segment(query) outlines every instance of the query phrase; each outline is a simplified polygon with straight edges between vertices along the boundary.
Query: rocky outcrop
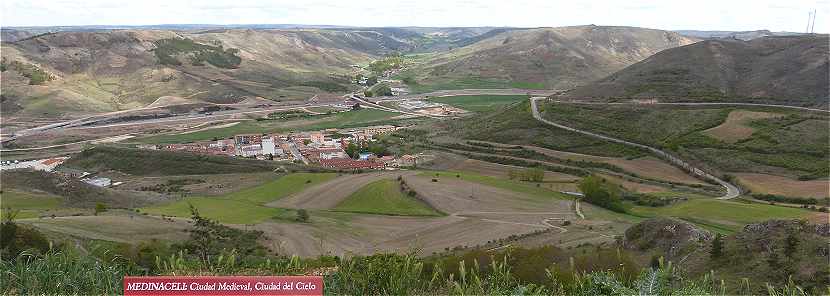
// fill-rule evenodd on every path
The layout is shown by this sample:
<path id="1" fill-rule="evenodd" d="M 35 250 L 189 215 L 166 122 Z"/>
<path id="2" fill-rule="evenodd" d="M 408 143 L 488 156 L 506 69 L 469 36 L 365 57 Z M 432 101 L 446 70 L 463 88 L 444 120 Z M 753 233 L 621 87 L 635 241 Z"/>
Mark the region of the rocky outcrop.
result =
<path id="1" fill-rule="evenodd" d="M 639 223 L 626 230 L 623 241 L 623 246 L 627 249 L 639 251 L 655 250 L 659 250 L 669 257 L 676 257 L 704 245 L 714 237 L 708 230 L 701 229 L 690 223 L 678 220 L 666 218 L 653 218 Z"/>

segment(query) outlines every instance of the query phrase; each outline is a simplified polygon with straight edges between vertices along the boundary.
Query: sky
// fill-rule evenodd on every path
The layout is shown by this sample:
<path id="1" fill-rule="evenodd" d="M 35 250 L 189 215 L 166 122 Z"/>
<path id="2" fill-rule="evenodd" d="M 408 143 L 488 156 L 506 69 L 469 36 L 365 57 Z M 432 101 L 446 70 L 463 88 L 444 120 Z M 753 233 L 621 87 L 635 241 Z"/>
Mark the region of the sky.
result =
<path id="1" fill-rule="evenodd" d="M 830 32 L 830 0 L 790 0 L 778 1 L 756 0 L 696 0 L 692 1 L 594 0 L 545 1 L 539 0 L 338 0 L 238 0 L 230 1 L 210 0 L 192 1 L 170 0 L 140 0 L 126 1 L 104 0 L 1 0 L 0 26 L 135 25 L 180 24 L 288 24 L 366 26 L 418 26 L 431 27 L 468 26 L 552 27 L 590 24 L 632 26 L 671 30 L 722 30 L 735 31 L 765 29 L 776 31 L 804 32 L 807 25 L 808 12 L 817 9 L 815 31 L 821 33 Z"/>

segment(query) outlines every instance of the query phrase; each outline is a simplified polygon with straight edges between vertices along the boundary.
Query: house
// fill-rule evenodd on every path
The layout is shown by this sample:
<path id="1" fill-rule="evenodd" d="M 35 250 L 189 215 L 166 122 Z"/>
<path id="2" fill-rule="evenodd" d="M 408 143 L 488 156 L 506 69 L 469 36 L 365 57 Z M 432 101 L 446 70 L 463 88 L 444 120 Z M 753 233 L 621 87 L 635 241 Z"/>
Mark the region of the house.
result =
<path id="1" fill-rule="evenodd" d="M 368 152 L 363 152 L 359 153 L 359 158 L 361 160 L 367 160 L 372 159 L 377 157 L 374 153 Z"/>
<path id="2" fill-rule="evenodd" d="M 247 145 L 239 146 L 239 155 L 243 156 L 244 157 L 254 157 L 254 156 L 262 154 L 262 148 L 260 144 L 255 144 L 253 145 Z"/>

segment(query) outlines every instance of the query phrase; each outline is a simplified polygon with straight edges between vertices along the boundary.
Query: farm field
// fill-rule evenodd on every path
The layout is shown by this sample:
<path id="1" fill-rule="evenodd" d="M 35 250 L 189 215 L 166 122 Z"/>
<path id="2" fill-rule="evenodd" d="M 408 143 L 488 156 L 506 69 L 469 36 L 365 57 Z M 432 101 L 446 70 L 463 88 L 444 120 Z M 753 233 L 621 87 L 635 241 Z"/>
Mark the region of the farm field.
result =
<path id="1" fill-rule="evenodd" d="M 530 146 L 525 146 L 526 148 L 555 157 L 566 159 L 588 161 L 606 163 L 617 166 L 626 171 L 637 175 L 655 179 L 687 184 L 705 184 L 705 182 L 691 176 L 682 170 L 652 156 L 648 156 L 631 159 L 616 157 L 607 157 L 553 150 L 540 147 Z"/>
<path id="2" fill-rule="evenodd" d="M 527 169 L 522 167 L 500 164 L 487 162 L 474 159 L 466 159 L 452 166 L 448 170 L 455 171 L 468 172 L 503 179 L 508 178 L 511 171 L 522 171 Z M 560 182 L 565 183 L 578 181 L 579 177 L 562 173 L 546 171 L 545 172 L 544 182 Z"/>
<path id="3" fill-rule="evenodd" d="M 182 240 L 187 237 L 184 231 L 191 225 L 185 219 L 166 220 L 156 217 L 143 216 L 138 214 L 130 216 L 123 213 L 107 213 L 106 215 L 92 216 L 74 216 L 38 219 L 31 219 L 19 220 L 20 223 L 31 225 L 44 230 L 81 238 L 132 244 L 141 241 L 147 241 L 153 239 L 176 241 Z"/>
<path id="4" fill-rule="evenodd" d="M 377 172 L 361 174 L 347 174 L 313 186 L 301 192 L 266 204 L 267 206 L 272 207 L 300 209 L 329 209 L 334 207 L 347 198 L 353 193 L 359 190 L 368 184 L 379 180 L 396 178 L 402 175 L 411 174 L 412 172 L 403 171 L 401 172 Z"/>
<path id="5" fill-rule="evenodd" d="M 61 197 L 47 194 L 39 194 L 5 189 L 0 196 L 0 217 L 7 215 L 7 209 L 20 210 L 15 217 L 19 219 L 33 218 L 52 210 L 56 209 L 62 206 L 63 199 Z"/>
<path id="6" fill-rule="evenodd" d="M 784 115 L 782 114 L 763 112 L 759 112 L 743 110 L 737 110 L 730 112 L 725 121 L 720 125 L 703 131 L 703 133 L 725 142 L 732 143 L 751 137 L 755 130 L 750 124 L 753 120 L 780 117 Z"/>
<path id="7" fill-rule="evenodd" d="M 264 206 L 265 203 L 274 201 L 337 177 L 335 173 L 296 173 L 283 176 L 267 183 L 221 196 L 211 197 L 190 197 L 167 204 L 149 207 L 142 210 L 153 215 L 166 215 L 186 218 L 190 216 L 190 205 L 196 207 L 203 216 L 225 223 L 234 224 L 248 224 L 261 222 L 273 218 L 283 218 L 290 214 L 294 211 L 284 209 L 274 208 Z"/>
<path id="8" fill-rule="evenodd" d="M 779 176 L 764 174 L 739 173 L 735 175 L 740 183 L 748 188 L 754 193 L 773 194 L 791 197 L 804 197 L 825 198 L 830 197 L 830 180 L 826 179 L 822 179 L 805 181 L 801 181 Z"/>
<path id="9" fill-rule="evenodd" d="M 523 95 L 463 95 L 461 96 L 452 96 L 432 97 L 428 99 L 431 101 L 451 105 L 466 110 L 476 112 L 481 112 L 491 110 L 494 108 L 526 100 L 530 97 L 529 96 Z"/>
<path id="10" fill-rule="evenodd" d="M 645 217 L 666 216 L 680 218 L 713 230 L 726 233 L 736 232 L 746 224 L 773 219 L 799 219 L 811 217 L 816 212 L 795 208 L 783 207 L 757 203 L 749 203 L 737 201 L 730 201 L 711 199 L 691 199 L 672 205 L 661 207 L 654 207 L 634 206 L 631 210 L 632 214 Z"/>
<path id="11" fill-rule="evenodd" d="M 183 218 L 188 218 L 191 216 L 190 205 L 196 208 L 202 216 L 215 220 L 222 223 L 233 224 L 250 224 L 262 222 L 280 215 L 285 215 L 289 210 L 265 207 L 248 201 L 222 198 L 204 197 L 189 197 L 178 201 L 163 205 L 142 208 L 141 211 L 154 215 L 160 215 L 173 216 Z"/>
<path id="12" fill-rule="evenodd" d="M 293 173 L 281 177 L 265 184 L 248 189 L 235 192 L 227 195 L 226 198 L 237 200 L 243 200 L 259 204 L 271 202 L 304 190 L 307 188 L 332 179 L 336 177 L 337 173 Z"/>
<path id="13" fill-rule="evenodd" d="M 361 213 L 391 215 L 418 216 L 437 216 L 441 214 L 427 205 L 413 197 L 407 195 L 400 190 L 400 186 L 397 181 L 385 179 L 372 182 L 352 194 L 344 200 L 339 203 L 333 210 L 337 211 Z"/>

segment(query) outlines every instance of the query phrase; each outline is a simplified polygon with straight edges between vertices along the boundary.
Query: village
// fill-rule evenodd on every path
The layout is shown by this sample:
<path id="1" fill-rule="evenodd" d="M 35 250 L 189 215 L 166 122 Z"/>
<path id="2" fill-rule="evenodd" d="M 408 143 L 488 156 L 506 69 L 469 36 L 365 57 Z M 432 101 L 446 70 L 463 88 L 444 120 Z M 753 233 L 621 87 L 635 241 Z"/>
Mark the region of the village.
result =
<path id="1" fill-rule="evenodd" d="M 180 151 L 201 154 L 234 157 L 254 158 L 265 161 L 279 161 L 294 162 L 320 166 L 325 168 L 349 170 L 362 169 L 391 169 L 415 166 L 418 156 L 410 155 L 393 156 L 388 154 L 384 149 L 378 149 L 376 136 L 391 133 L 401 127 L 391 125 L 374 126 L 346 129 L 332 129 L 304 132 L 292 132 L 284 134 L 241 134 L 225 139 L 192 143 L 155 145 L 141 144 L 136 147 L 143 149 L 175 151 Z"/>

